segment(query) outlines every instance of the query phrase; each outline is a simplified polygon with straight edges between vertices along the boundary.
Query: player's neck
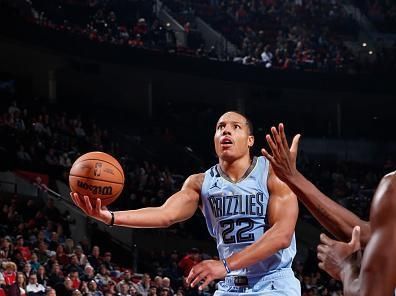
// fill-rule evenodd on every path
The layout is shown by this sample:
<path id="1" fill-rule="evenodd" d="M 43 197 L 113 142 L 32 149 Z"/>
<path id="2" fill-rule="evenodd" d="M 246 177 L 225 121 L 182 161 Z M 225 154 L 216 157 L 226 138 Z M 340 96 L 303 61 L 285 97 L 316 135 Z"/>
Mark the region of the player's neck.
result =
<path id="1" fill-rule="evenodd" d="M 219 159 L 219 164 L 221 169 L 232 181 L 236 182 L 240 180 L 245 174 L 249 167 L 250 167 L 252 160 L 249 155 L 244 156 L 244 157 L 234 160 L 231 161 L 223 159 Z"/>

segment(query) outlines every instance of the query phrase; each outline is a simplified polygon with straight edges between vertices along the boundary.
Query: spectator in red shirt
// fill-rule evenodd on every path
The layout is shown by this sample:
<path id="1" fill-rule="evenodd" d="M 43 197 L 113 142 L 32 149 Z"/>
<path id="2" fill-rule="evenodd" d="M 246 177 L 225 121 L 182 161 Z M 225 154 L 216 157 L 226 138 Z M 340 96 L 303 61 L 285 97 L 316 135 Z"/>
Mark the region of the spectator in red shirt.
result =
<path id="1" fill-rule="evenodd" d="M 56 253 L 56 258 L 58 262 L 61 266 L 67 266 L 65 265 L 69 264 L 69 258 L 65 252 L 64 246 L 61 244 L 57 246 Z"/>
<path id="2" fill-rule="evenodd" d="M 16 281 L 16 272 L 17 268 L 15 263 L 11 262 L 4 262 L 3 265 L 4 271 L 1 273 L 0 278 L 0 284 L 1 284 L 7 287 L 13 285 Z"/>
<path id="3" fill-rule="evenodd" d="M 72 286 L 74 289 L 78 289 L 80 286 L 81 280 L 80 282 L 78 271 L 72 271 L 71 273 L 70 271 L 69 278 L 70 278 L 72 282 Z"/>
<path id="4" fill-rule="evenodd" d="M 147 23 L 146 22 L 144 18 L 140 18 L 138 21 L 138 22 L 134 27 L 134 33 L 137 34 L 143 35 L 147 33 L 148 29 Z"/>
<path id="5" fill-rule="evenodd" d="M 31 259 L 31 253 L 29 248 L 25 246 L 24 245 L 24 239 L 22 235 L 17 235 L 16 238 L 16 244 L 14 248 L 16 250 L 20 251 L 21 254 L 24 260 L 27 261 Z"/>
<path id="6" fill-rule="evenodd" d="M 179 267 L 182 271 L 184 277 L 187 277 L 189 273 L 193 266 L 200 262 L 201 260 L 199 252 L 199 250 L 195 248 L 192 248 L 185 257 L 184 257 L 179 261 L 178 265 Z"/>

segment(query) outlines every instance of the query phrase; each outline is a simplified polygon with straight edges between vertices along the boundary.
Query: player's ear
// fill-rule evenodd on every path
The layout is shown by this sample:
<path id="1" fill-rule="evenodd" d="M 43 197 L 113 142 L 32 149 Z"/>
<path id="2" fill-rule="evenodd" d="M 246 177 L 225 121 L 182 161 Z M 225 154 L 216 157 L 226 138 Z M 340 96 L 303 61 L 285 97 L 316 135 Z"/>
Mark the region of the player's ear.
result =
<path id="1" fill-rule="evenodd" d="M 248 138 L 248 146 L 249 148 L 253 146 L 254 144 L 254 136 L 250 135 Z"/>

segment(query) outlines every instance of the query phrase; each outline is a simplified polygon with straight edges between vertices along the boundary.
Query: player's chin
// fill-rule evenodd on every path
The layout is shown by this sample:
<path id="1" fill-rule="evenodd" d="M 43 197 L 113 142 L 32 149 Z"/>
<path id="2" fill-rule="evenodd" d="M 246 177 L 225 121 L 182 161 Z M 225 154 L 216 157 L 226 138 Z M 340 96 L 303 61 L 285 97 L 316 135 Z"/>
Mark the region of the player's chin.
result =
<path id="1" fill-rule="evenodd" d="M 227 149 L 223 150 L 222 150 L 219 155 L 221 159 L 228 161 L 230 161 L 236 159 L 237 157 L 231 150 Z"/>

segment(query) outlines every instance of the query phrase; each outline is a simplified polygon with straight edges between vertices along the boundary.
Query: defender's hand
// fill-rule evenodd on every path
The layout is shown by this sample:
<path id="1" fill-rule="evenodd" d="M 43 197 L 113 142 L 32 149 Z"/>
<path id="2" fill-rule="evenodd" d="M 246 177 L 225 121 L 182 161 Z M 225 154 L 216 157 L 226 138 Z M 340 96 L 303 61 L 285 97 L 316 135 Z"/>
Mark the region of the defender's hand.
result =
<path id="1" fill-rule="evenodd" d="M 361 227 L 357 226 L 353 229 L 351 241 L 348 243 L 337 241 L 330 238 L 324 234 L 321 234 L 320 238 L 321 244 L 317 248 L 317 257 L 319 260 L 319 267 L 325 271 L 335 279 L 340 280 L 341 278 L 341 273 L 343 269 L 347 263 L 347 258 L 361 248 L 360 243 L 360 228 Z"/>
<path id="2" fill-rule="evenodd" d="M 293 139 L 291 147 L 289 148 L 284 129 L 284 126 L 281 122 L 278 127 L 278 130 L 274 127 L 271 128 L 272 137 L 268 134 L 266 135 L 266 139 L 270 148 L 272 152 L 272 155 L 270 154 L 264 149 L 261 150 L 262 154 L 269 160 L 275 173 L 280 179 L 286 183 L 291 178 L 297 174 L 298 172 L 296 168 L 296 161 L 300 136 L 298 133 Z"/>

